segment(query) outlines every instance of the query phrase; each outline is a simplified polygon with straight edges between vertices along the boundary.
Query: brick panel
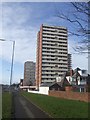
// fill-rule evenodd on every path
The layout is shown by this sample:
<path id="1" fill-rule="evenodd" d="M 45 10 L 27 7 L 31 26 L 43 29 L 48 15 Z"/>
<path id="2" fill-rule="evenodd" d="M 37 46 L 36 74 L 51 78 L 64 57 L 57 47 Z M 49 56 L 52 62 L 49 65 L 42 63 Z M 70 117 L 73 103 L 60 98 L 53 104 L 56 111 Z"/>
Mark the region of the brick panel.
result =
<path id="1" fill-rule="evenodd" d="M 90 98 L 90 93 L 87 92 L 85 93 L 74 92 L 68 91 L 56 91 L 50 90 L 49 92 L 49 96 L 55 96 L 56 97 L 68 99 L 77 100 L 88 102 L 90 102 L 89 96 Z"/>

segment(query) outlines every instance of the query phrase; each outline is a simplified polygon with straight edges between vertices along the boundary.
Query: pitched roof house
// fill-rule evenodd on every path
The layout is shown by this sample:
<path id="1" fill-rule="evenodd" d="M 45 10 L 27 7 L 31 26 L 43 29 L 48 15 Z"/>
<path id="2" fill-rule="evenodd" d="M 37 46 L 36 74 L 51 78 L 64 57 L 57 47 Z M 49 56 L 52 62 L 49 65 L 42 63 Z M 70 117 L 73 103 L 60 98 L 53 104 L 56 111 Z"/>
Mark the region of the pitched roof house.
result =
<path id="1" fill-rule="evenodd" d="M 88 75 L 86 70 L 82 70 L 79 68 L 74 69 L 76 70 L 72 70 L 68 73 L 67 71 L 66 76 L 66 78 L 70 84 L 71 85 L 72 85 L 74 89 L 75 87 L 77 92 L 77 90 L 83 92 L 81 91 L 86 91 L 87 81 Z"/>

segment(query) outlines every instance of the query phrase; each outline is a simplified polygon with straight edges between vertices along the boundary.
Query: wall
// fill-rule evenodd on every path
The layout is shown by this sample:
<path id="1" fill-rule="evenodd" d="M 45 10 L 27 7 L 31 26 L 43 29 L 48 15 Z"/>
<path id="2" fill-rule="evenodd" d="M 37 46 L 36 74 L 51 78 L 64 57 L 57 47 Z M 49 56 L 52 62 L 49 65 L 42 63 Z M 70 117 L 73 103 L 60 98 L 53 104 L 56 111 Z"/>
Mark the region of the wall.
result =
<path id="1" fill-rule="evenodd" d="M 39 91 L 33 91 L 28 89 L 28 92 L 33 93 L 40 94 Z"/>
<path id="2" fill-rule="evenodd" d="M 28 90 L 28 92 L 40 94 L 43 94 L 48 95 L 49 87 L 39 87 L 39 91 L 34 91 Z"/>
<path id="3" fill-rule="evenodd" d="M 67 99 L 78 100 L 88 102 L 89 101 L 90 103 L 90 97 L 89 99 L 90 93 L 85 93 L 87 92 L 83 93 L 76 92 L 66 91 L 56 91 L 50 90 L 49 92 L 49 96 L 53 96 Z"/>
<path id="4" fill-rule="evenodd" d="M 41 94 L 45 94 L 48 95 L 49 87 L 39 87 L 39 91 Z"/>

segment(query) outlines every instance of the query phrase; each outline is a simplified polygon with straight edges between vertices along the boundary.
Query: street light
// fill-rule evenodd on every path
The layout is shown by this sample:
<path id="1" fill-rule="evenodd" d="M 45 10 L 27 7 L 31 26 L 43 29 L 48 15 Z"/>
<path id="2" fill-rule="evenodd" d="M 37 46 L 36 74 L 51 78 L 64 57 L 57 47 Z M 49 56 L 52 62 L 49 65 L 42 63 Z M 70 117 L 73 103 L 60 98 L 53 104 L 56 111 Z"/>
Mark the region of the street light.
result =
<path id="1" fill-rule="evenodd" d="M 10 87 L 12 83 L 12 77 L 13 71 L 13 67 L 14 55 L 15 43 L 15 41 L 9 40 L 9 41 L 13 42 L 13 47 L 12 58 L 11 67 L 10 80 Z M 0 39 L 0 41 L 8 41 L 4 39 Z"/>

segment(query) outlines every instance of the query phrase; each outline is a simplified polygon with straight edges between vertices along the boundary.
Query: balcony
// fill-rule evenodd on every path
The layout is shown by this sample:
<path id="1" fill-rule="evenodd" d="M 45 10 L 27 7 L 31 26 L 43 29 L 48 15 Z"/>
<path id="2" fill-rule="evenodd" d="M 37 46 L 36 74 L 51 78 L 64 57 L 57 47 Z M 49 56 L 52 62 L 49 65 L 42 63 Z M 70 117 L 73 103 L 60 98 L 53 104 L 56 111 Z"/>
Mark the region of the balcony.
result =
<path id="1" fill-rule="evenodd" d="M 44 27 L 43 26 L 43 32 L 46 32 L 44 30 L 51 31 L 55 32 L 55 29 L 54 28 L 46 27 L 48 28 Z"/>
<path id="2" fill-rule="evenodd" d="M 46 41 L 51 41 L 51 42 L 56 38 L 54 37 L 49 38 L 45 37 L 45 39 L 43 36 L 43 40 Z"/>
<path id="3" fill-rule="evenodd" d="M 43 48 L 53 48 L 54 50 L 55 46 L 47 45 L 43 45 Z"/>
<path id="4" fill-rule="evenodd" d="M 67 38 L 63 39 L 65 38 L 58 37 L 58 39 L 54 37 L 50 37 L 46 38 L 48 37 L 44 38 L 43 36 L 43 40 L 46 41 L 55 42 L 59 42 L 66 43 L 67 45 Z M 60 44 L 61 44 L 62 43 L 60 43 Z"/>
<path id="5" fill-rule="evenodd" d="M 51 55 L 55 57 L 57 56 L 58 58 L 61 57 L 59 58 L 63 57 L 67 57 L 67 54 L 54 53 L 42 52 L 42 58 L 45 54 L 46 56 L 45 57 L 49 55 Z"/>
<path id="6" fill-rule="evenodd" d="M 48 79 L 49 80 L 43 79 L 42 78 L 42 82 L 46 82 L 49 83 L 55 82 L 55 78 L 54 80 Z"/>
<path id="7" fill-rule="evenodd" d="M 45 78 L 47 79 L 48 78 L 52 79 L 57 77 L 53 76 L 42 76 L 42 79 Z"/>
<path id="8" fill-rule="evenodd" d="M 55 52 L 55 50 L 53 49 L 42 49 L 43 52 Z"/>
<path id="9" fill-rule="evenodd" d="M 55 75 L 55 72 L 42 72 L 42 74 L 44 74 Z"/>
<path id="10" fill-rule="evenodd" d="M 47 70 L 54 72 L 55 71 L 57 71 L 61 69 L 57 67 L 50 68 L 52 67 L 48 68 L 50 67 L 46 68 L 42 68 L 42 70 L 48 71 Z"/>
<path id="11" fill-rule="evenodd" d="M 44 36 L 45 34 L 49 35 L 53 35 L 51 36 L 56 35 L 67 35 L 67 32 L 63 32 L 59 30 L 52 30 L 54 31 L 50 30 L 52 31 L 48 30 L 47 31 L 43 31 Z"/>
<path id="12" fill-rule="evenodd" d="M 55 38 L 55 35 L 43 34 L 43 37 L 50 37 Z"/>
<path id="13" fill-rule="evenodd" d="M 42 55 L 57 55 L 54 53 L 49 52 L 51 53 L 48 52 L 42 52 Z"/>
<path id="14" fill-rule="evenodd" d="M 61 57 L 61 58 L 58 59 L 60 60 L 67 60 L 67 58 L 65 58 Z"/>
<path id="15" fill-rule="evenodd" d="M 43 42 L 43 46 L 45 44 L 54 45 L 56 43 L 49 41 L 45 42 Z"/>
<path id="16" fill-rule="evenodd" d="M 54 67 L 54 64 L 43 64 L 42 62 L 42 68 L 45 67 Z"/>
<path id="17" fill-rule="evenodd" d="M 61 62 L 58 60 L 42 60 L 42 62 L 49 63 L 55 63 L 53 64 L 58 63 L 63 63 L 65 62 Z"/>
<path id="18" fill-rule="evenodd" d="M 59 65 L 59 69 L 64 69 L 68 68 L 68 65 L 66 64 L 62 64 L 64 65 Z"/>

